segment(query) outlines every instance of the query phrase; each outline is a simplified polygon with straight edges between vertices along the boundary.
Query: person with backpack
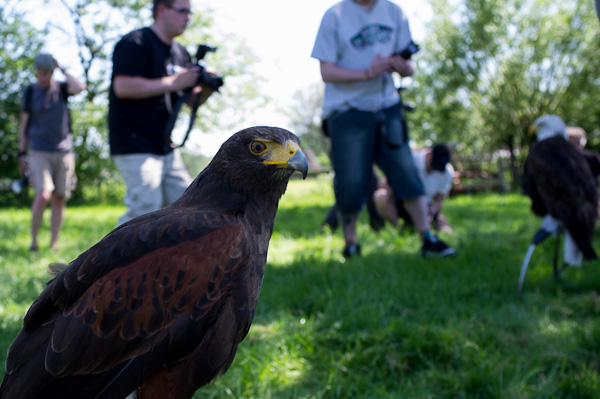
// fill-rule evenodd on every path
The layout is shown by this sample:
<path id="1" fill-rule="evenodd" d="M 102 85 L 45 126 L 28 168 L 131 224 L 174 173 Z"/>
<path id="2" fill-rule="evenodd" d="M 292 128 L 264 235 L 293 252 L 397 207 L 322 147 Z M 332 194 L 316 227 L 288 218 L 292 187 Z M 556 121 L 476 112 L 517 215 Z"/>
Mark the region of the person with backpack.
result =
<path id="1" fill-rule="evenodd" d="M 175 39 L 185 32 L 192 17 L 191 0 L 153 0 L 152 5 L 153 23 L 149 26 L 133 30 L 122 37 L 115 46 L 112 57 L 113 63 L 109 101 L 108 125 L 111 157 L 124 180 L 126 187 L 124 202 L 127 207 L 126 212 L 119 218 L 118 226 L 138 216 L 158 210 L 179 198 L 191 183 L 193 179 L 183 161 L 181 152 L 172 139 L 172 127 L 177 114 L 177 104 L 187 97 L 186 104 L 200 106 L 216 91 L 200 82 L 201 70 L 199 65 L 195 65 L 186 48 Z"/>
<path id="2" fill-rule="evenodd" d="M 31 208 L 32 215 L 31 226 L 32 241 L 29 250 L 33 252 L 38 250 L 38 233 L 42 225 L 44 210 L 49 202 L 52 214 L 50 224 L 51 234 L 50 249 L 56 250 L 60 230 L 67 199 L 76 183 L 75 166 L 75 158 L 73 150 L 73 137 L 68 106 L 68 97 L 86 89 L 86 85 L 62 68 L 51 54 L 41 53 L 34 59 L 34 64 L 37 81 L 24 87 L 22 94 L 18 150 L 19 168 L 21 175 L 28 176 L 31 185 L 36 192 Z M 55 80 L 52 75 L 57 67 L 67 79 L 61 82 Z"/>

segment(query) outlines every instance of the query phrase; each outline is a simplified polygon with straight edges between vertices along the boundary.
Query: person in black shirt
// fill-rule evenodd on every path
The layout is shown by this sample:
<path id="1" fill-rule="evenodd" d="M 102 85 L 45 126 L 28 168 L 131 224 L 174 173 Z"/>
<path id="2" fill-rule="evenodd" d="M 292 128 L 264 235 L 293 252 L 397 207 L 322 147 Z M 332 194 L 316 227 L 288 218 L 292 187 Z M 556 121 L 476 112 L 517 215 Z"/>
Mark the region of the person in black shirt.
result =
<path id="1" fill-rule="evenodd" d="M 190 0 L 153 0 L 153 25 L 127 33 L 116 45 L 114 50 L 112 80 L 109 97 L 109 137 L 111 156 L 124 179 L 127 189 L 124 201 L 128 208 L 119 220 L 121 224 L 142 214 L 157 210 L 178 198 L 193 180 L 183 163 L 180 153 L 173 146 L 170 133 L 166 128 L 175 106 L 185 90 L 191 90 L 190 102 L 196 99 L 199 104 L 203 104 L 214 91 L 197 85 L 200 67 L 193 65 L 190 55 L 182 45 L 173 40 L 186 30 L 191 17 Z"/>

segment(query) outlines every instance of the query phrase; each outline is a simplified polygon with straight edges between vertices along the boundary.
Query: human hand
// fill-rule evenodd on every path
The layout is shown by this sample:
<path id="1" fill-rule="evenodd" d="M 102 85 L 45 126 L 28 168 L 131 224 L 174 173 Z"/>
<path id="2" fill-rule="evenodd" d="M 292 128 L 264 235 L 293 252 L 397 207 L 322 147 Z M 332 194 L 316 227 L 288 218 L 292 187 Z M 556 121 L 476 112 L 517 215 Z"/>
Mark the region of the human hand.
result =
<path id="1" fill-rule="evenodd" d="M 411 76 L 414 74 L 414 68 L 410 59 L 406 59 L 398 55 L 394 55 L 389 57 L 391 66 L 393 70 L 399 73 L 402 77 Z"/>
<path id="2" fill-rule="evenodd" d="M 200 71 L 200 67 L 194 66 L 189 68 L 185 68 L 180 72 L 173 75 L 173 90 L 183 90 L 195 86 L 199 76 Z"/>
<path id="3" fill-rule="evenodd" d="M 206 86 L 197 86 L 192 89 L 192 95 L 190 99 L 189 105 L 194 106 L 199 106 L 205 103 L 207 100 L 215 91 L 213 88 Z"/>
<path id="4" fill-rule="evenodd" d="M 29 171 L 29 164 L 27 161 L 25 156 L 20 156 L 19 158 L 18 156 L 19 172 L 21 176 L 23 176 L 27 175 Z"/>
<path id="5" fill-rule="evenodd" d="M 372 79 L 376 78 L 385 73 L 388 73 L 393 71 L 390 61 L 390 57 L 383 57 L 378 53 L 371 63 L 370 67 L 367 70 L 367 78 Z"/>

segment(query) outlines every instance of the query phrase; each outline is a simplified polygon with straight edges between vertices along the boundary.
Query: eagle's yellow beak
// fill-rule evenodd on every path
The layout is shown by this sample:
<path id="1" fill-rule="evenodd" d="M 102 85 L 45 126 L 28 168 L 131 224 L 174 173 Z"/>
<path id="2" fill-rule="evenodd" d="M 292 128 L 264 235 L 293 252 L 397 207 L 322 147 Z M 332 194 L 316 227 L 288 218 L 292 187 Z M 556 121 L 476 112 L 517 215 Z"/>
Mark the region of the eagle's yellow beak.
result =
<path id="1" fill-rule="evenodd" d="M 539 126 L 534 124 L 532 125 L 530 125 L 528 129 L 528 134 L 532 135 L 536 133 L 539 128 Z"/>

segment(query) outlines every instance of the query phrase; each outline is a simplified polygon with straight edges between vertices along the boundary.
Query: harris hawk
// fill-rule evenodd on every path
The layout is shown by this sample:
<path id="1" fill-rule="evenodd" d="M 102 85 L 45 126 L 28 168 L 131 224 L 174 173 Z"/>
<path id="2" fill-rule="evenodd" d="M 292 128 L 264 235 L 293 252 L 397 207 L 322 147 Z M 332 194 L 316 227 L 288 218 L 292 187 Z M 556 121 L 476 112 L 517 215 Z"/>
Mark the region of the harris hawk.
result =
<path id="1" fill-rule="evenodd" d="M 118 227 L 74 260 L 47 285 L 26 314 L 23 328 L 9 349 L 5 376 L 0 389 L 0 399 L 57 398 L 91 398 L 120 399 L 132 394 L 141 399 L 176 399 L 191 398 L 197 389 L 227 370 L 234 358 L 238 345 L 248 333 L 255 312 L 264 274 L 268 248 L 279 201 L 293 172 L 298 170 L 306 177 L 308 166 L 297 137 L 286 130 L 272 127 L 253 127 L 232 135 L 179 199 L 161 210 L 138 217 Z"/>
<path id="2" fill-rule="evenodd" d="M 525 163 L 522 184 L 523 193 L 531 198 L 531 207 L 534 214 L 543 218 L 542 225 L 535 235 L 524 259 L 519 279 L 519 291 L 522 291 L 525 274 L 533 251 L 537 245 L 550 235 L 564 233 L 563 261 L 565 265 L 580 266 L 582 258 L 596 259 L 596 253 L 592 246 L 592 237 L 598 212 L 598 194 L 594 175 L 588 161 L 581 150 L 572 145 L 568 140 L 565 123 L 557 115 L 545 115 L 536 119 L 532 128 L 538 139 L 531 147 Z M 560 272 L 557 266 L 557 257 L 555 254 L 554 267 L 555 276 L 559 276 Z"/>

